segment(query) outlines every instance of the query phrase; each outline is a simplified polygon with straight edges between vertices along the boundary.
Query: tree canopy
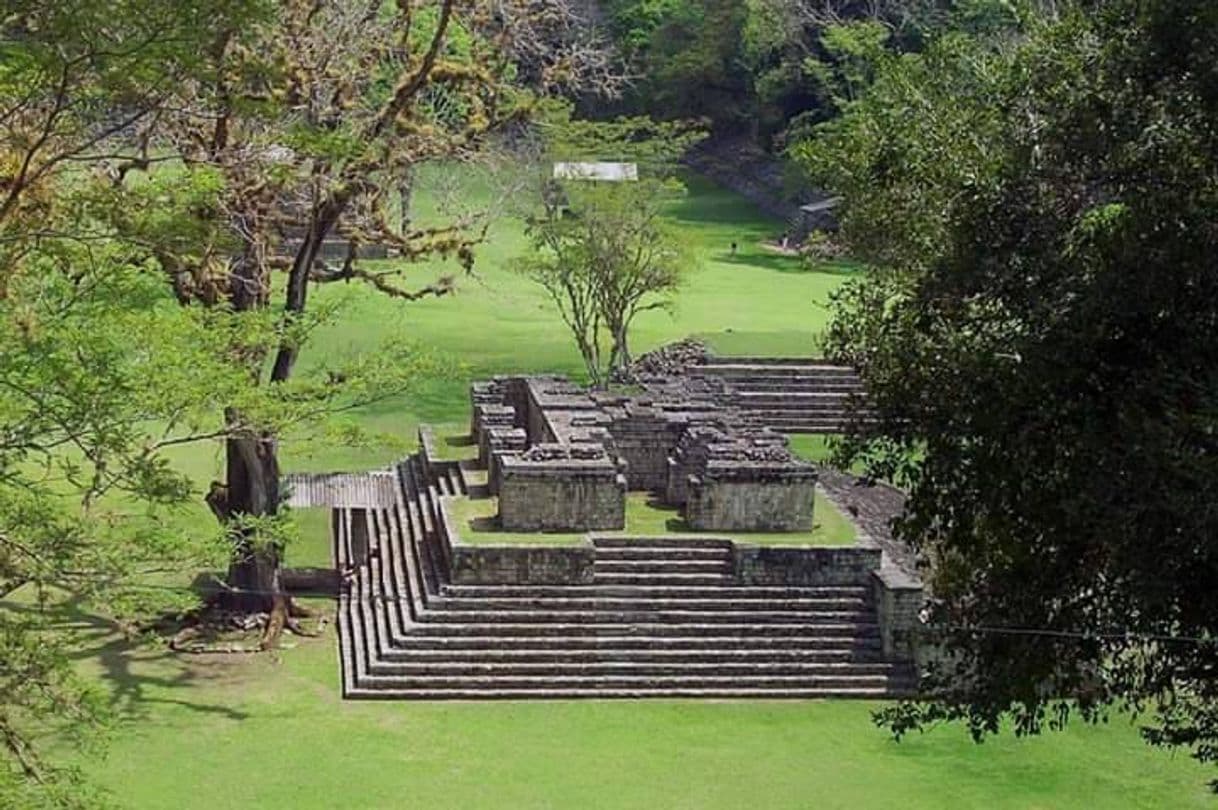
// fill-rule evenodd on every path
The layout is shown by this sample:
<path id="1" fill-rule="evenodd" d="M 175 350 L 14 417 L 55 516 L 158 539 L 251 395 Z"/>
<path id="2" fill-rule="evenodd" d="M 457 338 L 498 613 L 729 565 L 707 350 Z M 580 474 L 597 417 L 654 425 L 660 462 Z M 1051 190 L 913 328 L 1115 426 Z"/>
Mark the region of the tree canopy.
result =
<path id="1" fill-rule="evenodd" d="M 42 755 L 37 735 L 53 727 L 81 736 L 103 724 L 105 711 L 72 672 L 72 637 L 51 632 L 49 604 L 66 597 L 83 601 L 134 634 L 137 618 L 169 606 L 195 606 L 197 596 L 183 588 L 151 588 L 147 577 L 231 565 L 226 595 L 238 609 L 271 611 L 265 643 L 291 617 L 277 571 L 292 528 L 280 509 L 278 442 L 286 433 L 405 388 L 421 361 L 401 340 L 380 354 L 293 375 L 301 345 L 334 311 L 306 304 L 314 284 L 352 280 L 404 300 L 451 291 L 444 282 L 400 284 L 403 268 L 367 271 L 356 250 L 374 240 L 409 261 L 442 254 L 469 266 L 485 222 L 469 216 L 426 227 L 387 213 L 414 166 L 434 160 L 475 161 L 496 129 L 528 118 L 535 98 L 580 87 L 612 92 L 616 80 L 596 43 L 573 26 L 566 4 L 421 2 L 395 4 L 277 3 L 249 1 L 9 3 L 0 26 L 0 586 L 34 593 L 32 609 L 0 611 L 0 804 L 19 807 L 84 805 L 96 798 Z M 207 500 L 223 524 L 182 527 L 181 507 L 199 496 L 195 482 L 172 466 L 170 450 L 199 441 L 226 449 L 226 480 L 213 482 Z M 322 245 L 334 233 L 352 246 L 338 268 L 322 260 Z"/>
<path id="2" fill-rule="evenodd" d="M 908 512 L 897 528 L 929 564 L 934 635 L 946 652 L 929 671 L 932 700 L 879 713 L 898 734 L 943 718 L 965 720 L 977 737 L 997 731 L 1007 715 L 1020 733 L 1062 723 L 1073 711 L 1095 720 L 1112 704 L 1154 711 L 1144 735 L 1154 743 L 1191 745 L 1200 760 L 1218 760 L 1218 627 L 1218 523 L 1211 505 L 1218 501 L 1218 276 L 1214 269 L 1218 214 L 1218 7 L 1203 0 L 1113 1 L 1065 9 L 1059 19 L 1033 24 L 1022 38 L 943 37 L 920 54 L 885 59 L 870 90 L 797 152 L 814 177 L 844 195 L 841 232 L 854 252 L 876 268 L 841 291 L 828 343 L 833 357 L 861 369 L 878 421 L 859 425 L 840 449 L 840 461 L 863 460 L 875 475 L 892 477 L 909 488 Z"/>

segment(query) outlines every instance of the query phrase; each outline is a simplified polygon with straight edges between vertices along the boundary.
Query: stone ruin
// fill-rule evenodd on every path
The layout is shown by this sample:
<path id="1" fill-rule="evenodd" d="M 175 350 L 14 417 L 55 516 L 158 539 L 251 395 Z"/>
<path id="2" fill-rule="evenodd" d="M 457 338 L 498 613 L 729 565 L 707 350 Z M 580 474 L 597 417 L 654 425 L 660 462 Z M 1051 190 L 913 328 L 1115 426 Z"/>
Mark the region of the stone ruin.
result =
<path id="1" fill-rule="evenodd" d="M 502 529 L 510 531 L 571 531 L 624 529 L 626 491 L 650 491 L 679 509 L 691 529 L 699 532 L 740 531 L 802 532 L 812 530 L 816 467 L 791 455 L 786 438 L 735 407 L 729 390 L 714 378 L 680 374 L 680 368 L 697 361 L 697 344 L 678 344 L 641 359 L 631 380 L 642 392 L 629 394 L 586 390 L 559 376 L 503 376 L 471 385 L 471 433 L 479 448 L 479 460 L 488 468 L 488 491 L 498 497 Z"/>

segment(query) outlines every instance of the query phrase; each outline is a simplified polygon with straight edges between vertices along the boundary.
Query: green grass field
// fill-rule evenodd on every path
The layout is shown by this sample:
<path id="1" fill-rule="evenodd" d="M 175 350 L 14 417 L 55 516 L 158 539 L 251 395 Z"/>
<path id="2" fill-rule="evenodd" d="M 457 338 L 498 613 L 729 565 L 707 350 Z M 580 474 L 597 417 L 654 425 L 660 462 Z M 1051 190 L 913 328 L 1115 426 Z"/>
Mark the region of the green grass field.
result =
<path id="1" fill-rule="evenodd" d="M 1077 808 L 1201 808 L 1214 806 L 1202 783 L 1209 775 L 1186 758 L 1148 749 L 1124 719 L 1040 738 L 1017 739 L 1009 734 L 976 747 L 959 727 L 946 727 L 896 744 L 869 723 L 872 704 L 855 701 L 426 703 L 343 702 L 339 697 L 333 634 L 268 658 L 178 659 L 156 650 L 133 650 L 111 641 L 101 628 L 88 662 L 105 672 L 117 705 L 128 718 L 103 761 L 88 762 L 88 772 L 132 807 L 162 810 L 389 808 L 725 808 L 870 808 L 1023 810 Z"/>
<path id="2" fill-rule="evenodd" d="M 646 808 L 1212 808 L 1204 783 L 1213 775 L 1186 758 L 1147 748 L 1126 719 L 1029 740 L 1005 736 L 976 747 L 960 727 L 944 727 L 896 745 L 868 721 L 874 704 L 858 702 L 703 702 L 361 703 L 341 701 L 333 630 L 271 656 L 178 657 L 156 646 L 131 646 L 105 623 L 78 612 L 69 619 L 92 638 L 79 657 L 82 670 L 95 675 L 123 718 L 105 759 L 81 758 L 82 769 L 130 808 L 223 808 Z M 467 418 L 466 382 L 493 373 L 545 370 L 579 374 L 579 360 L 540 291 L 503 268 L 506 259 L 525 249 L 519 227 L 503 221 L 479 255 L 476 277 L 460 277 L 456 296 L 405 304 L 356 286 L 332 285 L 315 290 L 315 302 L 344 304 L 342 321 L 318 334 L 301 357 L 304 366 L 374 348 L 386 339 L 411 340 L 449 355 L 460 364 L 459 372 L 420 381 L 415 393 L 356 413 L 359 423 L 388 437 L 384 446 L 338 448 L 301 435 L 285 441 L 285 470 L 357 470 L 383 466 L 411 448 L 419 421 L 459 424 Z M 639 322 L 633 345 L 638 352 L 693 333 L 725 353 L 814 354 L 829 292 L 851 273 L 848 267 L 809 272 L 798 261 L 766 253 L 755 242 L 780 230 L 732 195 L 698 181 L 671 214 L 702 260 L 671 314 L 650 311 Z M 329 556 L 324 510 L 298 510 L 302 539 L 288 551 L 290 565 L 323 565 Z M 184 450 L 176 457 L 202 484 L 219 473 L 219 448 Z M 417 267 L 418 282 L 455 268 L 437 264 Z M 810 440 L 798 448 L 812 457 L 824 449 Z M 212 520 L 203 507 L 182 519 Z"/>
<path id="3" fill-rule="evenodd" d="M 814 506 L 815 525 L 813 531 L 782 533 L 740 532 L 707 534 L 692 531 L 680 516 L 676 508 L 657 503 L 648 493 L 632 492 L 627 495 L 625 512 L 626 526 L 623 532 L 597 531 L 598 535 L 622 534 L 640 536 L 686 535 L 729 536 L 741 542 L 762 545 L 788 545 L 844 546 L 852 544 L 856 536 L 855 527 L 818 491 Z M 498 505 L 495 497 L 473 499 L 462 496 L 451 502 L 451 513 L 462 542 L 469 545 L 530 544 L 565 545 L 581 543 L 588 533 L 581 532 L 521 533 L 504 531 L 497 524 Z"/>

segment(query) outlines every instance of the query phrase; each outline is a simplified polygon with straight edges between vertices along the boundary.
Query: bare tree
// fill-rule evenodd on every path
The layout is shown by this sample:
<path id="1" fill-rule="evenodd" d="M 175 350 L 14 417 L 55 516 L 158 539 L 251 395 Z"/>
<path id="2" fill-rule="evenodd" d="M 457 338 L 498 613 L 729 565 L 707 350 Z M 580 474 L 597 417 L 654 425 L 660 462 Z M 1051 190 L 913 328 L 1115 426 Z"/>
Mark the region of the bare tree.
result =
<path id="1" fill-rule="evenodd" d="M 693 261 L 662 216 L 664 204 L 676 190 L 674 186 L 654 179 L 636 183 L 615 184 L 580 181 L 581 188 L 567 188 L 567 210 L 552 208 L 547 216 L 532 221 L 528 229 L 537 253 L 517 260 L 517 270 L 544 287 L 576 342 L 591 382 L 598 387 L 607 383 L 614 372 L 626 370 L 630 364 L 629 333 L 635 318 L 643 312 L 670 307 L 673 295 Z"/>

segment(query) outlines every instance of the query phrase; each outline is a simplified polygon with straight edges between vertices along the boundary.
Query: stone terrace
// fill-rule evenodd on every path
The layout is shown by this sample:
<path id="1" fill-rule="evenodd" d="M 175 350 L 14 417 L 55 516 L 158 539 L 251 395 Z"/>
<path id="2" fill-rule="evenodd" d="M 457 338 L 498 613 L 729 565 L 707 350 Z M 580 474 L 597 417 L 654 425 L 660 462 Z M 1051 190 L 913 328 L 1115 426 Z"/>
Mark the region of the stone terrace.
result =
<path id="1" fill-rule="evenodd" d="M 345 584 L 340 598 L 339 630 L 344 696 L 354 698 L 895 697 L 917 692 L 918 618 L 924 592 L 910 570 L 867 530 L 886 532 L 885 508 L 899 506 L 897 499 L 878 499 L 860 524 L 854 547 L 760 546 L 741 541 L 749 530 L 799 531 L 810 527 L 817 468 L 792 457 L 780 429 L 837 429 L 858 383 L 848 372 L 805 361 L 718 362 L 688 344 L 642 360 L 635 394 L 588 392 L 558 377 L 502 377 L 472 386 L 471 440 L 479 446 L 477 461 L 439 460 L 429 429 L 420 429 L 420 451 L 392 471 L 394 487 L 378 486 L 332 512 L 335 553 Z M 474 489 L 498 496 L 502 528 L 523 531 L 586 529 L 583 542 L 564 545 L 466 545 L 452 516 L 454 501 Z M 622 529 L 626 488 L 649 490 L 682 507 L 687 523 L 703 535 L 650 537 L 600 536 L 601 529 Z M 796 411 L 751 393 L 778 398 L 788 383 L 796 393 L 823 394 L 843 409 Z M 846 482 L 836 476 L 827 494 L 852 514 L 858 514 Z M 790 422 L 767 424 L 779 410 Z"/>
<path id="2" fill-rule="evenodd" d="M 429 459 L 425 450 L 397 467 L 394 496 L 379 505 L 334 509 L 335 558 L 346 575 L 338 616 L 344 696 L 350 698 L 421 699 L 715 697 L 892 697 L 912 694 L 916 687 L 913 628 L 922 590 L 885 575 L 881 548 L 866 538 L 852 548 L 761 548 L 727 539 L 590 537 L 581 547 L 471 547 L 462 544 L 447 505 L 468 490 L 467 472 L 457 463 Z"/>

